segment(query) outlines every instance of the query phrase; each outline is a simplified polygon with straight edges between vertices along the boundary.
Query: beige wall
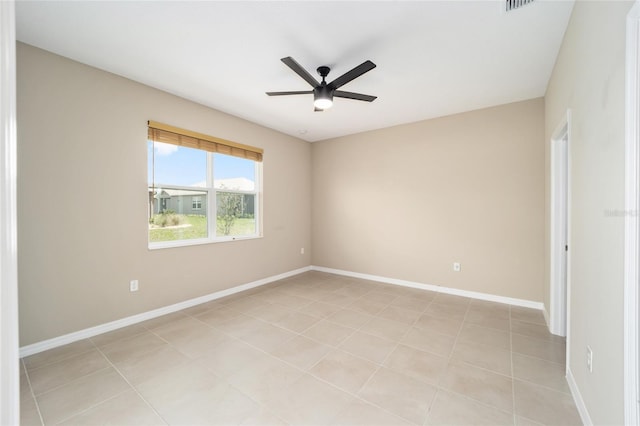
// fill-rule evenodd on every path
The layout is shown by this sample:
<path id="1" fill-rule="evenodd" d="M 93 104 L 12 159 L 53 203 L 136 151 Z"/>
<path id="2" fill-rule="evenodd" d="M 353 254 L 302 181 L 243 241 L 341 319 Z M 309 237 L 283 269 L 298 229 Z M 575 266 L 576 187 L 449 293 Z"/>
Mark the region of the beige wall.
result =
<path id="1" fill-rule="evenodd" d="M 605 211 L 611 209 L 624 210 L 624 128 L 625 18 L 631 6 L 631 2 L 593 1 L 577 1 L 545 97 L 546 121 L 546 139 L 550 140 L 552 133 L 569 107 L 572 113 L 571 132 L 571 238 L 569 244 L 571 253 L 570 342 L 569 366 L 594 424 L 623 424 L 623 263 L 624 217 L 606 217 Z M 593 374 L 586 369 L 586 345 L 593 349 Z M 547 171 L 549 168 L 549 148 L 547 142 Z"/>
<path id="2" fill-rule="evenodd" d="M 300 247 L 310 247 L 310 145 L 299 140 L 148 87 L 19 43 L 18 48 L 18 201 L 20 342 L 22 346 L 309 265 L 309 254 L 300 255 Z M 149 119 L 264 148 L 264 238 L 260 239 L 149 251 L 147 247 L 147 169 L 146 123 Z M 131 279 L 140 279 L 140 292 L 129 293 L 128 284 Z"/>
<path id="3" fill-rule="evenodd" d="M 544 245 L 544 101 L 537 99 L 313 143 L 312 148 L 312 261 L 314 265 L 535 301 L 543 300 Z M 452 272 L 452 262 L 462 262 L 462 272 Z"/>

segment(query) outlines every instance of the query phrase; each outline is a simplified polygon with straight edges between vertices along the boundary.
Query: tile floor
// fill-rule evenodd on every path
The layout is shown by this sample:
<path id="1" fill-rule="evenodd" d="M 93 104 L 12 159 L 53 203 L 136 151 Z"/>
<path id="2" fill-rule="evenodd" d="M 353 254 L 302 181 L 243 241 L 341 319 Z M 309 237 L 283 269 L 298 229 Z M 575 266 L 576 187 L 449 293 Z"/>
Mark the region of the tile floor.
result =
<path id="1" fill-rule="evenodd" d="M 22 360 L 22 424 L 209 425 L 462 425 L 576 425 L 581 423 L 564 377 L 564 340 L 548 333 L 539 311 L 315 272 L 309 272 L 249 291 L 27 357 Z"/>

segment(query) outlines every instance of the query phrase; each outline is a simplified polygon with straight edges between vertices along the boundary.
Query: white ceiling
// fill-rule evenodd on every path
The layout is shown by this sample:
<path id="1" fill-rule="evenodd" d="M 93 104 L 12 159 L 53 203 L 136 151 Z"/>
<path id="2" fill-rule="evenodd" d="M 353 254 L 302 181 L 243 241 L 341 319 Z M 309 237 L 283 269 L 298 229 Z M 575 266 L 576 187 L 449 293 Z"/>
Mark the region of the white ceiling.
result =
<path id="1" fill-rule="evenodd" d="M 573 0 L 539 0 L 512 12 L 501 12 L 504 1 L 296 1 L 282 2 L 260 1 L 171 1 L 19 1 L 16 6 L 18 40 L 157 88 L 308 141 L 314 141 L 506 103 L 543 96 L 573 7 Z M 310 86 L 279 60 L 290 55 L 316 77 L 317 66 L 327 65 L 332 68 L 328 82 L 368 59 L 377 64 L 376 68 L 340 89 L 379 96 L 373 103 L 336 98 L 333 108 L 324 112 L 313 112 L 313 95 L 267 97 L 265 91 L 309 90 Z"/>

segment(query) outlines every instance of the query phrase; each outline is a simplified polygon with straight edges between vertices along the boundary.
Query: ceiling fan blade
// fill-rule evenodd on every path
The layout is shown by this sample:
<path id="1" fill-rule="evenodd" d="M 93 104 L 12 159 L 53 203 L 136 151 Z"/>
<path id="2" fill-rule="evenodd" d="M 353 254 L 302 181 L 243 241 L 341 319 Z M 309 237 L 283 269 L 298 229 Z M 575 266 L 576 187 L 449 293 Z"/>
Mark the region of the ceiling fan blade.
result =
<path id="1" fill-rule="evenodd" d="M 377 66 L 369 60 L 368 60 L 363 63 L 349 71 L 332 81 L 329 85 L 336 89 L 346 84 L 354 79 L 371 70 Z"/>
<path id="2" fill-rule="evenodd" d="M 280 60 L 284 63 L 301 77 L 310 84 L 314 88 L 320 84 L 312 75 L 301 66 L 291 57 L 285 57 Z"/>
<path id="3" fill-rule="evenodd" d="M 269 96 L 274 96 L 293 95 L 311 94 L 314 92 L 312 91 L 287 91 L 283 92 L 264 92 Z"/>
<path id="4" fill-rule="evenodd" d="M 374 101 L 377 97 L 375 96 L 367 95 L 358 93 L 348 92 L 336 90 L 334 93 L 334 97 L 346 98 L 351 99 L 365 101 L 370 102 Z"/>

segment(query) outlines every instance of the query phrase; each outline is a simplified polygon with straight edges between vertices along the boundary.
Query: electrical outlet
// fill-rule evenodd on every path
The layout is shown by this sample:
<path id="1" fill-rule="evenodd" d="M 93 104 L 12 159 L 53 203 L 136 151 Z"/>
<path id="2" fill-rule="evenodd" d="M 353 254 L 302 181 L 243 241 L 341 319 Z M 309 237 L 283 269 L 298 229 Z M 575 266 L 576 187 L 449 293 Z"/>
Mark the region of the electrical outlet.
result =
<path id="1" fill-rule="evenodd" d="M 453 271 L 456 272 L 460 272 L 461 270 L 461 263 L 457 262 L 453 263 Z"/>
<path id="2" fill-rule="evenodd" d="M 593 353 L 591 348 L 587 344 L 587 367 L 589 371 L 589 372 L 593 372 Z"/>
<path id="3" fill-rule="evenodd" d="M 139 281 L 137 280 L 131 280 L 130 283 L 130 292 L 134 292 L 138 291 L 139 287 Z"/>
<path id="4" fill-rule="evenodd" d="M 305 250 L 303 246 L 300 250 L 300 253 L 301 255 L 305 253 Z"/>

